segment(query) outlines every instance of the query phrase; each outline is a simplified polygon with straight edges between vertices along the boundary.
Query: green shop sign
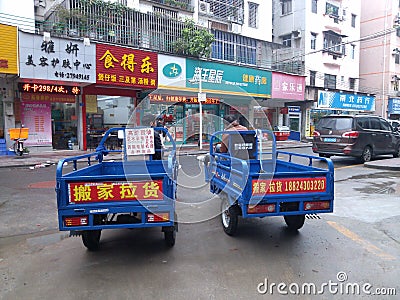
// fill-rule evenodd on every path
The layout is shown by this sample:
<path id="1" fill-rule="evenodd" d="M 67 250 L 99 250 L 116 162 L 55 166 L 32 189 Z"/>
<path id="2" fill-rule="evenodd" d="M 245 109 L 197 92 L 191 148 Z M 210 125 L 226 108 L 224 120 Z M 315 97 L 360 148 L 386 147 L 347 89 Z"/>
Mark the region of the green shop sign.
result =
<path id="1" fill-rule="evenodd" d="M 272 73 L 269 71 L 259 70 L 245 67 L 241 67 L 222 64 L 212 62 L 208 62 L 186 59 L 186 87 L 192 89 L 194 91 L 198 91 L 200 78 L 202 83 L 202 91 L 205 92 L 243 96 L 249 96 L 263 98 L 271 98 L 271 83 Z"/>

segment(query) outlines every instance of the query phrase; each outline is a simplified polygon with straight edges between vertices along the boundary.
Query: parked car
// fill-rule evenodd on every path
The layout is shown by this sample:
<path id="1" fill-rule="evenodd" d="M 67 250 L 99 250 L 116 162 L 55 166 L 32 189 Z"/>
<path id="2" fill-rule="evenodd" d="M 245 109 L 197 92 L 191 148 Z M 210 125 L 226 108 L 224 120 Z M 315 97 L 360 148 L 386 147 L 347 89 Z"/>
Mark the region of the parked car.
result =
<path id="1" fill-rule="evenodd" d="M 391 154 L 395 157 L 400 157 L 400 135 L 398 131 L 392 128 L 388 121 L 378 116 L 366 115 L 330 115 L 322 117 L 316 125 L 313 135 L 313 145 L 312 149 L 314 153 L 318 153 L 321 157 L 329 157 L 334 155 L 358 157 L 363 162 L 369 161 L 378 155 Z"/>
<path id="2" fill-rule="evenodd" d="M 388 120 L 389 124 L 390 123 L 393 128 L 394 129 L 400 131 L 400 121 L 394 120 Z"/>

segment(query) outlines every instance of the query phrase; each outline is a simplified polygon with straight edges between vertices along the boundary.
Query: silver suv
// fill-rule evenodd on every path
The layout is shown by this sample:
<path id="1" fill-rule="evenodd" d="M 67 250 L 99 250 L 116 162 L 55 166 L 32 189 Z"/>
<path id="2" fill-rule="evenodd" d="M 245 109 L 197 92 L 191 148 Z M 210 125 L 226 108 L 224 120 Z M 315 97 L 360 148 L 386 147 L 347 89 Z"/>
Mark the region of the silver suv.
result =
<path id="1" fill-rule="evenodd" d="M 321 157 L 329 157 L 335 155 L 358 157 L 362 162 L 370 161 L 375 156 L 379 155 L 390 154 L 396 157 L 400 156 L 400 133 L 390 125 L 388 121 L 378 116 L 364 115 L 330 115 L 321 118 L 317 124 L 313 136 L 313 145 L 312 149 L 314 153 L 318 153 Z"/>

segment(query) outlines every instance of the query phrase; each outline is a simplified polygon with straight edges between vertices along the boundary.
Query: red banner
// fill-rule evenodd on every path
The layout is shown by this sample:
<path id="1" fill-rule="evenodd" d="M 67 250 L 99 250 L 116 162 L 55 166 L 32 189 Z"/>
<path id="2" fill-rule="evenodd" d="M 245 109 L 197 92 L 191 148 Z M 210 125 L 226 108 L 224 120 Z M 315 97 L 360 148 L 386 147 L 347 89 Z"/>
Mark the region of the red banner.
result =
<path id="1" fill-rule="evenodd" d="M 163 200 L 162 180 L 148 180 L 150 181 L 130 182 L 83 182 L 69 183 L 69 203 L 80 204 L 98 202 L 130 201 L 137 200 Z"/>
<path id="2" fill-rule="evenodd" d="M 261 180 L 252 180 L 252 195 L 278 194 L 294 194 L 303 193 L 326 192 L 326 177 L 318 177 L 316 178 L 295 178 L 283 179 Z"/>
<path id="3" fill-rule="evenodd" d="M 156 89 L 158 85 L 157 78 L 158 80 L 158 57 L 156 53 L 110 45 L 100 44 L 96 44 L 96 83 L 107 85 L 115 85 L 127 87 L 149 88 Z"/>

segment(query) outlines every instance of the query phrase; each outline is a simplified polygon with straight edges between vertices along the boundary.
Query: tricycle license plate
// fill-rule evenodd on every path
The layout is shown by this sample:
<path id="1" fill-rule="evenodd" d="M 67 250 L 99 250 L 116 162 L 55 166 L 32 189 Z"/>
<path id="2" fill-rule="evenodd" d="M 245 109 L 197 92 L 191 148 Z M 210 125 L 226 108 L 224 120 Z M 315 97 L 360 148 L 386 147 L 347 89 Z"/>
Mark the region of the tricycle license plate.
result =
<path id="1" fill-rule="evenodd" d="M 324 138 L 324 142 L 336 142 L 336 138 Z"/>

